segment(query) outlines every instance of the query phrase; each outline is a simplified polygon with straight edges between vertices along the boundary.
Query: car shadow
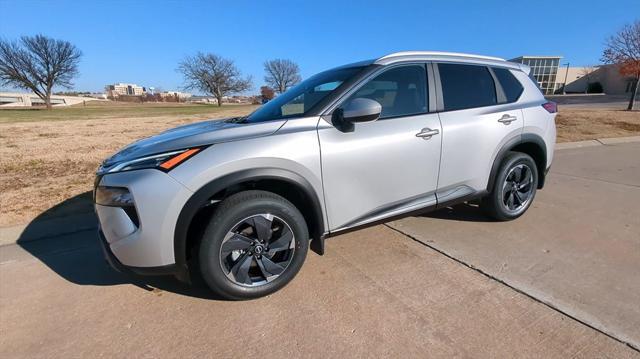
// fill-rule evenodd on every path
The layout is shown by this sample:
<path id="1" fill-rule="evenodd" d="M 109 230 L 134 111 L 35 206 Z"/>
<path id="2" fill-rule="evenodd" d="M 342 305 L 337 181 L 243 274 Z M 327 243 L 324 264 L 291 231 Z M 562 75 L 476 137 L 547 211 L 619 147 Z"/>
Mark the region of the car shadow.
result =
<path id="1" fill-rule="evenodd" d="M 38 259 L 53 271 L 68 281 L 77 285 L 112 286 L 130 284 L 147 291 L 161 290 L 187 296 L 215 300 L 222 299 L 210 291 L 199 275 L 191 275 L 192 284 L 183 283 L 170 276 L 139 276 L 117 272 L 107 264 L 97 235 L 97 219 L 93 210 L 91 192 L 89 191 L 63 201 L 43 212 L 30 222 L 23 231 L 17 242 L 20 247 Z M 446 220 L 482 222 L 494 221 L 482 213 L 477 205 L 465 203 L 418 216 Z"/>
<path id="2" fill-rule="evenodd" d="M 474 222 L 495 222 L 495 220 L 484 213 L 477 203 L 464 203 L 447 207 L 431 212 L 419 215 L 416 217 L 421 217 L 455 221 Z"/>
<path id="3" fill-rule="evenodd" d="M 212 293 L 206 286 L 203 280 L 195 276 L 191 285 L 181 282 L 170 276 L 158 276 L 142 277 L 118 272 L 109 266 L 104 257 L 97 233 L 97 219 L 93 210 L 91 192 L 86 192 L 62 202 L 45 211 L 29 223 L 20 236 L 17 243 L 20 247 L 35 257 L 60 276 L 70 282 L 78 285 L 111 286 L 131 284 L 147 291 L 155 291 L 160 290 L 198 298 L 218 300 L 222 299 Z"/>

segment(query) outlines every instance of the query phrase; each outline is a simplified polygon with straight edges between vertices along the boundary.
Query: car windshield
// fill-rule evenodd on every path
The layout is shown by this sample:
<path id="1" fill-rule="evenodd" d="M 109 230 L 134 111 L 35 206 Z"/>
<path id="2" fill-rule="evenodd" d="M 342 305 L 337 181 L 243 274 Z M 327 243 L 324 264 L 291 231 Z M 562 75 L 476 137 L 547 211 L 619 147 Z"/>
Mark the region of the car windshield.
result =
<path id="1" fill-rule="evenodd" d="M 243 122 L 254 123 L 286 118 L 304 116 L 319 102 L 338 88 L 343 83 L 363 69 L 365 67 L 360 66 L 343 68 L 326 71 L 315 75 L 288 90 L 259 108 L 247 117 L 243 119 Z"/>

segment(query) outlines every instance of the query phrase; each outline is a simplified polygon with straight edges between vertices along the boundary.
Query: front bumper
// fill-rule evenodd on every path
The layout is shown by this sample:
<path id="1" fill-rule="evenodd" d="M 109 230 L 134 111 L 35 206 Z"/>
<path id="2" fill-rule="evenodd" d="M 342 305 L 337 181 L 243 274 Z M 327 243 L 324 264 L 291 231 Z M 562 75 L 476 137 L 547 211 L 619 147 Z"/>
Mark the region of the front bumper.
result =
<path id="1" fill-rule="evenodd" d="M 121 263 L 113 253 L 101 229 L 99 229 L 98 234 L 99 240 L 105 259 L 110 266 L 117 271 L 123 273 L 147 276 L 166 275 L 172 275 L 182 280 L 186 276 L 175 264 L 155 267 L 139 267 L 127 266 Z"/>
<path id="2" fill-rule="evenodd" d="M 135 216 L 130 215 L 121 207 L 107 206 L 94 204 L 100 226 L 100 242 L 104 249 L 107 260 L 113 267 L 122 272 L 131 272 L 144 275 L 169 274 L 183 279 L 187 277 L 185 268 L 177 268 L 174 253 L 174 234 L 178 215 L 192 192 L 166 173 L 152 169 L 147 169 L 103 175 L 97 182 L 96 186 L 126 187 L 131 193 L 135 203 Z"/>

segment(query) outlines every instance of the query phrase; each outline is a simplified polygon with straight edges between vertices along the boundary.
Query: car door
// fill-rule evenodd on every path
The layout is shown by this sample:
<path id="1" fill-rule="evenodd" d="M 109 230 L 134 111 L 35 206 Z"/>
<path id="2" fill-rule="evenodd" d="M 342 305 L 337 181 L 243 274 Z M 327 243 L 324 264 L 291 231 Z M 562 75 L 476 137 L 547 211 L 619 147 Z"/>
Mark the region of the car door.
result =
<path id="1" fill-rule="evenodd" d="M 493 162 L 498 152 L 503 145 L 511 141 L 516 141 L 520 138 L 524 123 L 521 109 L 514 103 L 509 103 L 500 84 L 491 68 L 483 65 L 478 65 L 451 63 L 434 64 L 434 70 L 438 92 L 438 107 L 442 130 L 442 152 L 438 190 L 437 195 L 439 204 L 486 190 Z"/>
<path id="2" fill-rule="evenodd" d="M 419 63 L 394 66 L 373 74 L 350 92 L 340 106 L 344 106 L 355 98 L 366 98 L 378 101 L 382 108 L 380 118 L 375 122 L 355 123 L 353 132 L 342 132 L 331 124 L 330 116 L 324 116 L 317 127 L 321 150 L 322 174 L 327 212 L 330 229 L 334 231 L 372 222 L 390 216 L 434 204 L 437 185 L 441 140 L 439 134 L 441 130 L 438 115 L 429 111 L 429 96 L 426 64 Z"/>

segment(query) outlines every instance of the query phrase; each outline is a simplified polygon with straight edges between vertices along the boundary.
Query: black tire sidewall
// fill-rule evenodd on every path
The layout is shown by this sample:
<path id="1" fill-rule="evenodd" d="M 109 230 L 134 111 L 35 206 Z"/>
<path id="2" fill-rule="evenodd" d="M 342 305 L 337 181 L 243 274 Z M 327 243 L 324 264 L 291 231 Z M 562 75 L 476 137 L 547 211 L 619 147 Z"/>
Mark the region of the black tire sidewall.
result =
<path id="1" fill-rule="evenodd" d="M 214 213 L 204 232 L 199 251 L 199 261 L 202 277 L 213 291 L 225 298 L 235 300 L 256 298 L 270 294 L 280 289 L 293 279 L 304 263 L 308 249 L 309 238 L 307 226 L 302 215 L 293 204 L 281 197 L 265 191 L 245 191 L 229 197 L 221 203 Z M 294 235 L 295 249 L 292 260 L 282 274 L 270 283 L 255 287 L 242 286 L 233 282 L 225 275 L 220 263 L 219 255 L 223 239 L 230 229 L 243 219 L 261 213 L 269 213 L 280 218 L 289 225 Z"/>
<path id="2" fill-rule="evenodd" d="M 528 154 L 517 152 L 511 152 L 506 157 L 501 165 L 492 190 L 490 208 L 491 215 L 500 220 L 509 220 L 517 218 L 524 214 L 532 204 L 535 197 L 538 184 L 538 170 L 535 162 Z M 526 164 L 531 170 L 533 179 L 531 198 L 527 204 L 525 209 L 515 214 L 507 211 L 502 203 L 502 186 L 510 169 L 520 164 Z"/>

